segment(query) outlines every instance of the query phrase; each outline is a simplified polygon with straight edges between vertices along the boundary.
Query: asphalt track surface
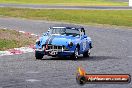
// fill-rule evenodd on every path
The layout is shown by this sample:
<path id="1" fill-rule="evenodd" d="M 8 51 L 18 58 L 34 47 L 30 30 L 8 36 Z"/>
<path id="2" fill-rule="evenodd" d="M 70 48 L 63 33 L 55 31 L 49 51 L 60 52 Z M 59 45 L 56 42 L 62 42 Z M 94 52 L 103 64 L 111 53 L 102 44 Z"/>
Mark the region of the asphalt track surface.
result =
<path id="1" fill-rule="evenodd" d="M 29 5 L 25 4 L 0 4 L 0 7 L 6 7 L 19 8 L 23 8 L 38 9 L 66 9 L 81 10 L 132 10 L 132 7 L 124 6 L 70 6 L 56 5 L 37 5 L 27 4 Z"/>
<path id="2" fill-rule="evenodd" d="M 92 73 L 96 74 L 128 74 L 132 75 L 132 30 L 125 29 L 121 28 L 105 27 L 100 27 L 86 26 L 84 25 L 87 34 L 92 38 L 93 42 L 93 47 L 94 47 L 91 51 L 91 57 L 89 58 L 83 58 L 81 55 L 80 58 L 76 60 L 72 60 L 63 58 L 55 58 L 44 56 L 43 60 L 35 60 L 34 53 L 30 53 L 19 55 L 8 56 L 4 56 L 0 57 L 0 88 L 82 88 L 132 88 L 132 83 L 128 84 L 87 84 L 83 86 L 78 85 L 76 82 L 76 72 L 78 67 L 81 66 L 85 69 L 87 73 L 92 74 Z M 47 31 L 49 26 L 51 26 L 55 24 L 61 24 L 63 23 L 56 22 L 52 22 L 32 20 L 21 19 L 11 18 L 0 18 L 0 27 L 3 28 L 22 30 L 28 32 L 32 32 L 41 35 L 42 33 Z"/>

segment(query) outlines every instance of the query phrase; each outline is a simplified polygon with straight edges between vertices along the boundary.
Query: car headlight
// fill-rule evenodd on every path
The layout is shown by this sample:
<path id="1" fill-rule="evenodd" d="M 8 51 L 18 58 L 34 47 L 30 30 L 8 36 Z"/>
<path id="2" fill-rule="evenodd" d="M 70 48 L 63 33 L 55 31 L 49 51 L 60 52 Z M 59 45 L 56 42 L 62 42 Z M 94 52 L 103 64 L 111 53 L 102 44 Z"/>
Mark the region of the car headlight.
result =
<path id="1" fill-rule="evenodd" d="M 68 45 L 70 46 L 68 47 L 70 47 L 74 46 L 73 45 L 72 41 L 71 43 L 70 41 Z"/>

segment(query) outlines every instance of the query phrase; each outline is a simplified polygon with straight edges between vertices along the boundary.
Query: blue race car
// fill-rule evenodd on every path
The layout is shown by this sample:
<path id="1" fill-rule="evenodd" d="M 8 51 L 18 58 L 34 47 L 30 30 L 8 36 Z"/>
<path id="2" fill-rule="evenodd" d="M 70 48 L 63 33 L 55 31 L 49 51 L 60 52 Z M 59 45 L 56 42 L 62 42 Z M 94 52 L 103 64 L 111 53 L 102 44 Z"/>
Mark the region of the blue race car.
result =
<path id="1" fill-rule="evenodd" d="M 56 57 L 64 57 L 68 56 L 72 59 L 77 59 L 80 54 L 83 54 L 84 57 L 89 57 L 90 53 L 90 49 L 92 48 L 92 43 L 91 38 L 86 35 L 85 32 L 84 28 L 79 26 L 75 26 L 63 25 L 59 25 L 51 27 L 50 27 L 48 31 L 49 32 L 44 33 L 42 37 L 38 40 L 36 40 L 36 46 L 35 55 L 36 59 L 42 59 L 44 55 L 46 55 Z"/>

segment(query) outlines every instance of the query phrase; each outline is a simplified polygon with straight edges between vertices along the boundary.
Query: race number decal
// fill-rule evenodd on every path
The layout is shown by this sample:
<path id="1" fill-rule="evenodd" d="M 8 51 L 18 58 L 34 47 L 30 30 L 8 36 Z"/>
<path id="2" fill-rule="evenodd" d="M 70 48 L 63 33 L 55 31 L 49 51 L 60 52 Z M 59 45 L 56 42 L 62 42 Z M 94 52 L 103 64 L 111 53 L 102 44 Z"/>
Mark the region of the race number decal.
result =
<path id="1" fill-rule="evenodd" d="M 87 41 L 83 42 L 83 52 L 86 48 L 86 42 Z"/>

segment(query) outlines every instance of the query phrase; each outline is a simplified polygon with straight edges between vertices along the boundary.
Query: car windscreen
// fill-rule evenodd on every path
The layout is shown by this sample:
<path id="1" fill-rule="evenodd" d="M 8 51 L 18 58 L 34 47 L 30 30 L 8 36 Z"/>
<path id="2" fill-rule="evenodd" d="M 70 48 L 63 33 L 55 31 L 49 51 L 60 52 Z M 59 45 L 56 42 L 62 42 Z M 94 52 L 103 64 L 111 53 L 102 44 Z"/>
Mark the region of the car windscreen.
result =
<path id="1" fill-rule="evenodd" d="M 67 36 L 70 35 L 76 36 L 80 34 L 79 30 L 77 29 L 72 29 L 60 28 L 54 28 L 50 30 L 50 34 L 63 34 L 61 35 L 66 34 Z"/>

